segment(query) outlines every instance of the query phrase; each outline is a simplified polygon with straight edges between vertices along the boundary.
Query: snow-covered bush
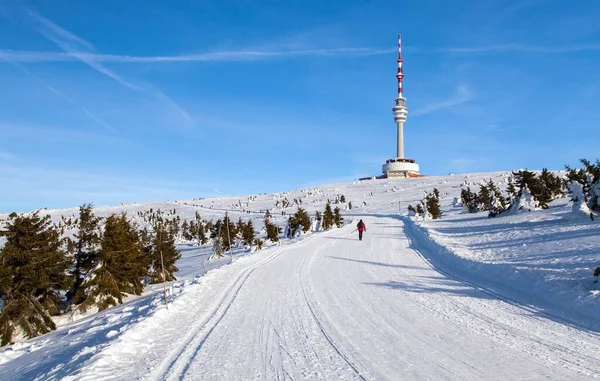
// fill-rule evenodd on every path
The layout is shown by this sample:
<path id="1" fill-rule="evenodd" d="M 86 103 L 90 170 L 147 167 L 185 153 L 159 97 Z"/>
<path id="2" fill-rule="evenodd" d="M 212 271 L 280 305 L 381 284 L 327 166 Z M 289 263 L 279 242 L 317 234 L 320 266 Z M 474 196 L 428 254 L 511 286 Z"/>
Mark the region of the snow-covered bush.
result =
<path id="1" fill-rule="evenodd" d="M 507 214 L 511 215 L 538 210 L 542 209 L 539 204 L 538 200 L 533 196 L 527 185 L 521 190 L 519 198 L 509 207 Z"/>

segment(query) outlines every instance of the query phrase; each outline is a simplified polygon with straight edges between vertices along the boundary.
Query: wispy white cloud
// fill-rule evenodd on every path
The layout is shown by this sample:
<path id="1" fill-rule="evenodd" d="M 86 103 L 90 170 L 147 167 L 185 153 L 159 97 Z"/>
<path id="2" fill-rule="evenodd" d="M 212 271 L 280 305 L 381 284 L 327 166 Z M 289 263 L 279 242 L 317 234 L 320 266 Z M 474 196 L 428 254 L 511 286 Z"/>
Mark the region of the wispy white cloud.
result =
<path id="1" fill-rule="evenodd" d="M 467 102 L 473 99 L 473 94 L 467 86 L 463 85 L 459 85 L 454 96 L 448 99 L 443 100 L 431 103 L 414 111 L 410 114 L 413 116 L 420 116 L 444 109 L 462 104 Z"/>
<path id="2" fill-rule="evenodd" d="M 550 47 L 529 45 L 514 43 L 505 44 L 491 45 L 473 47 L 454 47 L 438 49 L 437 52 L 458 53 L 475 53 L 510 52 L 515 51 L 535 53 L 564 53 L 588 51 L 595 51 L 600 50 L 600 44 L 577 45 L 569 46 L 554 46 Z"/>
<path id="3" fill-rule="evenodd" d="M 8 59 L 19 62 L 64 62 L 81 61 L 98 66 L 99 63 L 166 63 L 189 62 L 236 61 L 248 61 L 265 60 L 277 58 L 311 56 L 370 56 L 394 53 L 395 49 L 382 49 L 370 47 L 357 47 L 351 48 L 308 49 L 292 50 L 242 50 L 207 52 L 196 54 L 165 56 L 141 56 L 102 54 L 91 52 L 75 52 L 66 50 L 66 53 L 54 52 L 0 50 L 0 59 Z M 99 67 L 108 75 L 114 78 L 120 78 L 119 76 L 103 67 Z"/>
<path id="4" fill-rule="evenodd" d="M 40 33 L 59 47 L 65 52 L 64 55 L 80 61 L 102 74 L 106 75 L 124 86 L 131 89 L 151 95 L 171 108 L 173 108 L 188 122 L 193 122 L 193 120 L 187 112 L 171 98 L 164 93 L 153 86 L 151 89 L 140 86 L 128 80 L 102 65 L 97 58 L 102 55 L 97 53 L 93 45 L 35 12 L 31 10 L 28 13 L 37 26 Z M 17 62 L 18 60 L 8 54 L 4 58 Z M 0 58 L 4 56 L 0 53 Z"/>
<path id="5" fill-rule="evenodd" d="M 88 109 L 77 102 L 72 98 L 55 88 L 27 69 L 17 62 L 12 62 L 16 67 L 42 84 L 52 92 L 78 108 L 86 115 L 93 120 L 103 127 L 107 130 L 112 131 L 116 131 L 113 127 Z"/>

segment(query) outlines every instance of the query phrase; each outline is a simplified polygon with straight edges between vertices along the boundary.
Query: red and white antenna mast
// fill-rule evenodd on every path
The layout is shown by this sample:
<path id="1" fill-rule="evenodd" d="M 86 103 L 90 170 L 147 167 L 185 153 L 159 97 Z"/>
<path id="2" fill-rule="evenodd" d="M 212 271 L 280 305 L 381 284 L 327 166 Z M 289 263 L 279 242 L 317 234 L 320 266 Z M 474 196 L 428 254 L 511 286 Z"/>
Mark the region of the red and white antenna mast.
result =
<path id="1" fill-rule="evenodd" d="M 402 36 L 398 34 L 398 60 L 397 58 L 398 66 L 397 80 L 398 82 L 398 96 L 399 98 L 403 98 L 403 69 L 402 64 L 403 66 L 402 57 Z"/>

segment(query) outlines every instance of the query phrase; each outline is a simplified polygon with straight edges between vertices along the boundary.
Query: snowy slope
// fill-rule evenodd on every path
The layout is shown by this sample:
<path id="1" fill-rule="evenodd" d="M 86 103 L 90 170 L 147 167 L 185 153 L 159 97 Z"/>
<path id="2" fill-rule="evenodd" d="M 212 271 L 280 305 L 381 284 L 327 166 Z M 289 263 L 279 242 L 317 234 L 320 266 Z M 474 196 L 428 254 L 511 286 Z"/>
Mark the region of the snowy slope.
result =
<path id="1" fill-rule="evenodd" d="M 302 199 L 302 206 L 310 212 L 323 209 L 326 201 L 342 193 L 355 207 L 344 212 L 347 219 L 365 218 L 369 229 L 363 242 L 357 242 L 350 226 L 324 233 L 314 233 L 253 254 L 238 252 L 233 264 L 222 267 L 229 259 L 208 262 L 210 271 L 204 276 L 200 258 L 209 254 L 208 249 L 183 245 L 178 280 L 169 286 L 171 304 L 166 311 L 160 289 L 150 289 L 143 297 L 133 298 L 125 304 L 75 322 L 62 324 L 56 332 L 0 350 L 0 379 L 286 379 L 395 379 L 399 378 L 502 379 L 526 378 L 579 379 L 597 377 L 600 367 L 596 360 L 600 342 L 600 299 L 591 279 L 592 268 L 600 264 L 597 246 L 600 231 L 598 224 L 565 220 L 570 208 L 565 200 L 555 202 L 549 210 L 492 219 L 483 214 L 463 214 L 451 204 L 465 182 L 476 184 L 483 179 L 503 182 L 505 172 L 469 175 L 355 182 L 252 197 L 233 197 L 96 208 L 97 215 L 126 210 L 131 217 L 138 211 L 175 208 L 178 216 L 191 219 L 197 210 L 204 219 L 222 218 L 227 209 L 233 219 L 252 217 L 260 229 L 265 209 L 272 209 L 276 199 Z M 444 213 L 443 220 L 416 222 L 404 216 L 407 205 L 423 198 L 435 186 L 441 191 Z M 76 209 L 49 211 L 55 220 L 78 213 Z M 272 212 L 282 225 L 287 217 L 280 215 L 281 208 Z M 291 215 L 296 206 L 285 209 Z"/>

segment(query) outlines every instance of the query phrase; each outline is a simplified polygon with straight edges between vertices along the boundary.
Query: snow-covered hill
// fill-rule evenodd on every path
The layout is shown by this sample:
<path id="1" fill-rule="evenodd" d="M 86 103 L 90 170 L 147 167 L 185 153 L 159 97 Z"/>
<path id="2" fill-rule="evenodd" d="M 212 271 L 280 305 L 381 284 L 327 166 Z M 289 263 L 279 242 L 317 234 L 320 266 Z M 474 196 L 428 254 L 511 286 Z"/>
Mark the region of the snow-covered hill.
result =
<path id="1" fill-rule="evenodd" d="M 323 210 L 326 202 L 344 196 L 347 203 L 338 203 L 348 223 L 362 217 L 368 223 L 367 242 L 356 242 L 350 226 L 323 233 L 314 233 L 253 253 L 237 249 L 232 265 L 227 258 L 205 262 L 211 248 L 181 243 L 178 280 L 169 284 L 169 310 L 165 308 L 160 286 L 149 288 L 143 296 L 129 299 L 126 304 L 70 322 L 68 316 L 60 319 L 58 331 L 0 350 L 0 379 L 297 379 L 362 379 L 433 378 L 478 379 L 597 377 L 600 371 L 596 358 L 600 348 L 600 287 L 592 282 L 592 270 L 600 264 L 600 225 L 594 221 L 569 219 L 571 208 L 567 199 L 553 201 L 547 210 L 488 219 L 487 213 L 463 214 L 453 201 L 465 184 L 476 190 L 482 181 L 491 179 L 504 191 L 509 171 L 466 175 L 359 181 L 269 194 L 96 207 L 95 214 L 102 216 L 123 211 L 144 227 L 143 212 L 159 209 L 179 218 L 215 220 L 228 213 L 232 219 L 252 219 L 260 231 L 266 209 L 281 226 L 299 205 L 311 213 Z M 407 206 L 423 199 L 435 187 L 440 191 L 443 219 L 422 221 L 407 216 Z M 56 221 L 77 217 L 78 208 L 45 211 Z M 274 207 L 285 199 L 291 202 L 287 208 Z M 495 374 L 482 373 L 488 366 Z"/>

